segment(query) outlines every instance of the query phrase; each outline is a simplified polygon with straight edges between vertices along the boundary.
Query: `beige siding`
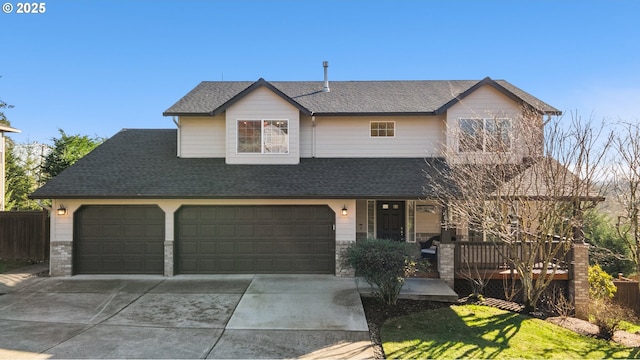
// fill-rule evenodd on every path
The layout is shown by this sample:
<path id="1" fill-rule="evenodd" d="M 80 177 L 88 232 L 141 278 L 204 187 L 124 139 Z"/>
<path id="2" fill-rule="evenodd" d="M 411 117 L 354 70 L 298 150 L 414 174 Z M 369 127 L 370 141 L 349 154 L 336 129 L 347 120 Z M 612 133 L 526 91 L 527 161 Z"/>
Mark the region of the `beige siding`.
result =
<path id="1" fill-rule="evenodd" d="M 300 153 L 299 140 L 299 129 L 300 119 L 299 110 L 271 91 L 265 88 L 258 88 L 227 109 L 226 114 L 226 135 L 228 140 L 226 144 L 226 163 L 231 164 L 299 164 Z M 289 120 L 289 154 L 250 154 L 237 152 L 237 120 Z"/>
<path id="2" fill-rule="evenodd" d="M 450 108 L 447 112 L 446 118 L 447 124 L 447 156 L 451 161 L 458 162 L 483 162 L 502 161 L 506 160 L 516 162 L 520 161 L 527 152 L 519 144 L 523 143 L 516 138 L 522 132 L 520 126 L 522 119 L 522 113 L 520 105 L 490 86 L 487 85 L 480 88 Z M 513 136 L 512 140 L 513 151 L 509 154 L 508 159 L 501 157 L 498 159 L 490 154 L 458 154 L 458 118 L 508 118 L 512 119 Z"/>
<path id="3" fill-rule="evenodd" d="M 313 127 L 312 116 L 302 115 L 300 117 L 300 129 L 299 133 L 300 145 L 300 158 L 307 158 L 314 157 L 313 138 Z"/>
<path id="4" fill-rule="evenodd" d="M 180 128 L 179 134 L 180 138 L 179 141 L 180 149 L 179 153 L 181 158 L 220 158 L 225 156 L 225 117 L 223 114 L 214 117 L 194 116 L 184 116 L 179 118 Z"/>
<path id="5" fill-rule="evenodd" d="M 439 156 L 442 152 L 441 144 L 445 141 L 445 122 L 443 116 L 401 116 L 393 117 L 381 116 L 371 117 L 365 116 L 343 117 L 323 117 L 317 116 L 315 132 L 315 157 L 424 157 Z M 395 137 L 370 137 L 370 121 L 395 121 Z M 313 144 L 309 146 L 304 145 L 302 155 L 306 157 L 311 155 Z M 305 130 L 306 134 L 304 140 L 313 138 L 309 120 L 309 129 Z"/>

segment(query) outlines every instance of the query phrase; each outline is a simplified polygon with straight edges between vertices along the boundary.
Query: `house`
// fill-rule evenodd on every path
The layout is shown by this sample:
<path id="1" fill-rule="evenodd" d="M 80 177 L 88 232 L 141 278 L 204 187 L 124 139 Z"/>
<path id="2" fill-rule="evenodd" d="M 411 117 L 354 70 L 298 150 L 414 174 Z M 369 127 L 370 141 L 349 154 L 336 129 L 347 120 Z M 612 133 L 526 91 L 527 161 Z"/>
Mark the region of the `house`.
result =
<path id="1" fill-rule="evenodd" d="M 443 233 L 441 209 L 424 172 L 473 157 L 490 160 L 498 142 L 501 149 L 508 148 L 515 164 L 531 154 L 512 140 L 524 108 L 533 109 L 539 118 L 561 114 L 558 110 L 504 80 L 366 81 L 327 81 L 325 65 L 325 81 L 203 81 L 163 113 L 174 121 L 174 129 L 123 129 L 84 158 L 32 194 L 33 198 L 52 199 L 51 244 L 51 275 L 98 274 L 147 274 L 316 273 L 352 276 L 351 270 L 341 267 L 340 251 L 360 238 L 377 237 L 417 243 Z M 478 140 L 478 127 L 488 136 Z M 441 275 L 448 272 L 447 264 L 442 264 Z M 464 240 L 468 233 L 459 233 L 454 235 Z"/>

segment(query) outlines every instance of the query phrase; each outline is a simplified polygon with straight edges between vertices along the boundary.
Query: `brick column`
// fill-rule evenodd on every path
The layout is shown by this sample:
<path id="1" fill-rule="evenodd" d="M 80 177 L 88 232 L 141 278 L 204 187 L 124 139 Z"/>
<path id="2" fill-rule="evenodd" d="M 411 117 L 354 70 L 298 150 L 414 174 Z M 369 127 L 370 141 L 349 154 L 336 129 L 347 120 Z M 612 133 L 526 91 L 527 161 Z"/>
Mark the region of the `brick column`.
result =
<path id="1" fill-rule="evenodd" d="M 335 275 L 339 277 L 355 277 L 355 270 L 351 267 L 343 265 L 344 253 L 348 246 L 354 242 L 352 241 L 336 240 L 335 259 Z"/>
<path id="2" fill-rule="evenodd" d="M 71 276 L 73 271 L 72 267 L 73 241 L 52 241 L 50 244 L 50 276 L 54 277 L 57 276 Z"/>
<path id="3" fill-rule="evenodd" d="M 569 278 L 569 295 L 573 300 L 577 318 L 588 319 L 589 292 L 588 273 L 589 260 L 588 251 L 588 244 L 574 243 L 571 246 L 573 247 Z"/>
<path id="4" fill-rule="evenodd" d="M 446 282 L 449 287 L 454 288 L 455 272 L 454 261 L 454 257 L 455 243 L 442 243 L 438 245 L 438 270 L 440 279 Z"/>
<path id="5" fill-rule="evenodd" d="M 174 241 L 164 241 L 164 276 L 174 276 Z"/>

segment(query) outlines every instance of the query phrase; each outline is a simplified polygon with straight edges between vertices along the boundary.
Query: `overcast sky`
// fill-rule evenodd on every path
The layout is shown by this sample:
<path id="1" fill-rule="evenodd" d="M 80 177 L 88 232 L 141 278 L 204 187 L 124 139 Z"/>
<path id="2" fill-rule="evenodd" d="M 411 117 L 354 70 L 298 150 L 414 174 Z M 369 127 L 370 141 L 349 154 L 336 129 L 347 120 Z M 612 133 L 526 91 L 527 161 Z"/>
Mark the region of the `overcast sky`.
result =
<path id="1" fill-rule="evenodd" d="M 202 80 L 323 80 L 322 60 L 329 61 L 329 80 L 481 79 L 487 76 L 510 82 L 564 112 L 578 112 L 581 116 L 639 121 L 640 113 L 640 1 L 267 1 L 43 1 L 45 13 L 18 14 L 18 1 L 1 1 L 12 5 L 10 13 L 0 12 L 2 38 L 0 64 L 0 99 L 16 107 L 5 112 L 13 126 L 23 131 L 11 136 L 16 142 L 49 142 L 61 127 L 66 133 L 109 137 L 123 128 L 174 128 L 173 122 L 161 114 Z"/>

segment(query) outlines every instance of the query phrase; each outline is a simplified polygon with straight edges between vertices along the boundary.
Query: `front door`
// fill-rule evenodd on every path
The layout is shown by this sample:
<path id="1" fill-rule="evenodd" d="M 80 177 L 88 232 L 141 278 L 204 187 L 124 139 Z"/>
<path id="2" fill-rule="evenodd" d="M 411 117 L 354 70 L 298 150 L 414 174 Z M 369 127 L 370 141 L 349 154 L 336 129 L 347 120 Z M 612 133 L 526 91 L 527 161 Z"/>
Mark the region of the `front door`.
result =
<path id="1" fill-rule="evenodd" d="M 399 241 L 405 241 L 405 201 L 377 201 L 377 238 L 388 239 Z"/>

